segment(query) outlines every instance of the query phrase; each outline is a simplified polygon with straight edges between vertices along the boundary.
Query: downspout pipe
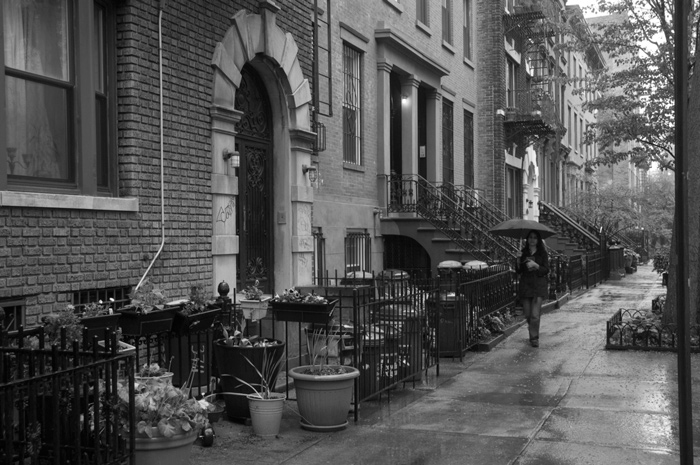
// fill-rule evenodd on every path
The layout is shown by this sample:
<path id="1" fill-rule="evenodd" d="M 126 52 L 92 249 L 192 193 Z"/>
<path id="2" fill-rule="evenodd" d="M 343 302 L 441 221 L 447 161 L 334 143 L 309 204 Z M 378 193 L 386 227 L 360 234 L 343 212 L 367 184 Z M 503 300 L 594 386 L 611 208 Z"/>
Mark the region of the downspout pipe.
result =
<path id="1" fill-rule="evenodd" d="M 160 4 L 158 22 L 159 63 L 159 126 L 160 136 L 160 183 L 161 205 L 161 243 L 158 250 L 144 274 L 135 289 L 136 291 L 140 287 L 164 248 L 165 242 L 165 218 L 164 195 L 164 146 L 163 109 L 163 70 L 162 66 L 163 60 L 162 31 L 162 16 L 166 0 L 161 0 Z"/>

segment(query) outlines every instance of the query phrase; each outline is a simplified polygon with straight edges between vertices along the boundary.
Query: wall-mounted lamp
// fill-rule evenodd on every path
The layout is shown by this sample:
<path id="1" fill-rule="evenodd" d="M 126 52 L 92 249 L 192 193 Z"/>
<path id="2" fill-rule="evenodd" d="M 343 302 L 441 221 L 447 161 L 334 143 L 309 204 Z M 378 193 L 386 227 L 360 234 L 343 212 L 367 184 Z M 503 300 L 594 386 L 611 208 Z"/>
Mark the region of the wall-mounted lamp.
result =
<path id="1" fill-rule="evenodd" d="M 408 94 L 402 93 L 401 96 L 402 101 L 407 101 L 409 99 L 409 95 Z"/>
<path id="2" fill-rule="evenodd" d="M 223 159 L 230 162 L 230 166 L 233 168 L 238 168 L 240 165 L 240 156 L 239 152 L 235 151 L 231 151 L 227 148 L 223 148 Z"/>
<path id="3" fill-rule="evenodd" d="M 502 109 L 497 109 L 496 112 L 496 114 L 500 116 L 505 117 L 505 111 Z"/>
<path id="4" fill-rule="evenodd" d="M 309 182 L 314 183 L 317 181 L 318 177 L 318 171 L 317 167 L 312 165 L 310 166 L 306 165 L 302 165 L 302 171 L 305 176 L 308 172 Z"/>

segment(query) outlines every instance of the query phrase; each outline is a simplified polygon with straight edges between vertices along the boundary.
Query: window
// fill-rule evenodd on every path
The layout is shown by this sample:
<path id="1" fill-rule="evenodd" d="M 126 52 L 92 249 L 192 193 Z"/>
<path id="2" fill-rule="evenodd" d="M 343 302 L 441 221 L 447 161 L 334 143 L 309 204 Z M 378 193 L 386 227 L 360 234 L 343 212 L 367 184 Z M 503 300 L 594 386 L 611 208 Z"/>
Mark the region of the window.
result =
<path id="1" fill-rule="evenodd" d="M 320 228 L 314 226 L 312 233 L 314 245 L 312 268 L 312 274 L 315 284 L 325 285 L 323 279 L 326 271 L 325 256 L 325 238 Z"/>
<path id="2" fill-rule="evenodd" d="M 0 320 L 0 330 L 5 331 L 14 331 L 18 330 L 20 326 L 24 326 L 26 325 L 24 317 L 23 304 L 23 300 L 9 300 L 5 301 L 0 301 L 0 307 L 5 313 L 4 319 Z"/>
<path id="3" fill-rule="evenodd" d="M 515 218 L 522 218 L 522 179 L 521 170 L 518 170 L 510 166 L 506 166 L 506 213 L 508 217 Z"/>
<path id="4" fill-rule="evenodd" d="M 454 143 L 453 136 L 454 131 L 453 124 L 454 117 L 453 112 L 453 103 L 443 98 L 442 113 L 442 144 L 443 182 L 454 183 Z"/>
<path id="5" fill-rule="evenodd" d="M 371 272 L 371 243 L 369 234 L 364 231 L 349 231 L 345 238 L 345 270 L 346 274 L 355 271 L 362 271 Z"/>
<path id="6" fill-rule="evenodd" d="M 576 74 L 578 65 L 577 64 L 577 59 L 575 56 L 573 59 L 573 86 L 574 88 L 578 88 L 577 74 L 576 76 Z"/>
<path id="7" fill-rule="evenodd" d="M 48 2 L 2 1 L 4 53 L 3 85 L 5 93 L 5 124 L 0 133 L 6 147 L 7 161 L 0 170 L 0 188 L 40 192 L 73 193 L 90 195 L 107 194 L 116 190 L 116 124 L 114 70 L 114 13 L 110 3 L 64 0 L 55 0 Z M 89 30 L 92 34 L 90 41 L 84 37 Z"/>
<path id="8" fill-rule="evenodd" d="M 567 132 L 568 144 L 571 149 L 572 145 L 572 110 L 570 104 L 568 107 L 568 115 Z"/>
<path id="9" fill-rule="evenodd" d="M 474 121 L 473 114 L 465 109 L 464 112 L 464 185 L 468 187 L 474 187 Z"/>
<path id="10" fill-rule="evenodd" d="M 416 11 L 417 21 L 429 26 L 429 11 L 428 4 L 429 0 L 416 0 L 416 6 L 417 10 Z"/>
<path id="11" fill-rule="evenodd" d="M 361 53 L 348 45 L 344 43 L 344 57 L 343 66 L 344 86 L 343 109 L 343 131 L 344 137 L 343 142 L 344 158 L 344 162 L 360 165 L 362 164 L 362 155 L 361 151 L 362 145 L 361 122 Z"/>
<path id="12" fill-rule="evenodd" d="M 510 108 L 515 108 L 516 106 L 515 96 L 516 88 L 516 80 L 517 66 L 513 60 L 507 59 L 506 70 L 506 106 Z"/>
<path id="13" fill-rule="evenodd" d="M 72 298 L 72 304 L 79 310 L 87 304 L 101 301 L 105 303 L 109 302 L 111 298 L 115 300 L 111 307 L 113 309 L 117 309 L 121 308 L 130 302 L 129 293 L 130 287 L 117 287 L 115 288 L 109 288 L 85 290 L 74 292 Z"/>
<path id="14" fill-rule="evenodd" d="M 473 14 L 472 5 L 472 0 L 464 0 L 463 7 L 464 7 L 463 28 L 463 48 L 464 58 L 471 60 L 473 59 L 472 41 L 472 18 Z"/>
<path id="15" fill-rule="evenodd" d="M 453 44 L 452 21 L 452 0 L 442 0 L 442 40 L 449 44 Z"/>
<path id="16" fill-rule="evenodd" d="M 579 117 L 579 123 L 580 133 L 581 133 L 579 137 L 579 151 L 583 154 L 584 133 L 584 128 L 583 119 Z"/>

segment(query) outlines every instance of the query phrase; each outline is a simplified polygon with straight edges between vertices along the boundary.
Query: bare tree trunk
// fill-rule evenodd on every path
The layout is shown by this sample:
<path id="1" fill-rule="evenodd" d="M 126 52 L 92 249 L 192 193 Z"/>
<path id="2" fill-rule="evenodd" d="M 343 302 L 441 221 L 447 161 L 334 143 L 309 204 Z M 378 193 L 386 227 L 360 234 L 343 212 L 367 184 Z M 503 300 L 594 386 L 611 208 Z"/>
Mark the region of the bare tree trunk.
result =
<path id="1" fill-rule="evenodd" d="M 688 275 L 689 285 L 688 294 L 690 318 L 691 326 L 697 322 L 697 308 L 700 301 L 700 287 L 697 282 L 700 274 L 700 205 L 697 201 L 700 195 L 700 138 L 691 136 L 688 143 L 688 152 L 686 156 L 686 163 L 688 186 L 686 202 L 688 206 L 688 212 L 687 219 L 688 223 L 687 248 L 682 251 L 688 263 Z M 677 255 L 681 249 L 680 244 L 677 243 L 677 229 L 681 226 L 674 222 L 671 244 L 671 254 L 669 268 L 669 275 L 666 304 L 663 319 L 664 323 L 677 323 L 676 298 L 677 266 Z M 694 72 L 690 78 L 690 84 L 688 108 L 689 127 L 691 132 L 700 128 L 700 76 L 698 72 Z M 696 48 L 695 55 L 696 64 L 700 58 L 700 49 Z"/>

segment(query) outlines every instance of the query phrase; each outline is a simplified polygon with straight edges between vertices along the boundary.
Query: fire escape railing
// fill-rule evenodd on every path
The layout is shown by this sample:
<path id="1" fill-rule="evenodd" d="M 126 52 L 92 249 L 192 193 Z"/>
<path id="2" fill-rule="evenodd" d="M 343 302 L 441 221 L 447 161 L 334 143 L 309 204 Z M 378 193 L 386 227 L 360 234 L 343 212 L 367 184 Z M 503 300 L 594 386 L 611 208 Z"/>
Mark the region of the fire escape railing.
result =
<path id="1" fill-rule="evenodd" d="M 540 220 L 552 228 L 574 240 L 580 247 L 588 251 L 596 251 L 600 250 L 600 238 L 598 234 L 591 232 L 566 213 L 561 209 L 545 201 L 539 201 L 538 205 L 540 216 Z"/>
<path id="2" fill-rule="evenodd" d="M 502 262 L 510 264 L 519 256 L 518 247 L 510 240 L 494 236 L 487 230 L 493 226 L 475 212 L 481 208 L 479 198 L 470 194 L 467 189 L 455 189 L 453 185 L 448 183 L 436 186 L 418 175 L 399 175 L 387 177 L 387 211 L 391 213 L 414 212 L 426 220 L 456 244 L 478 259 L 491 264 Z"/>

